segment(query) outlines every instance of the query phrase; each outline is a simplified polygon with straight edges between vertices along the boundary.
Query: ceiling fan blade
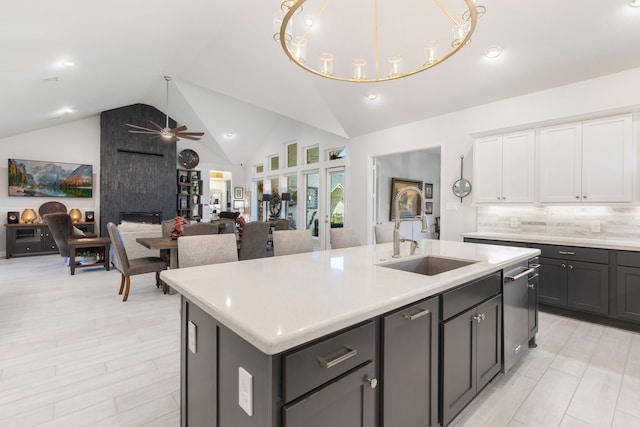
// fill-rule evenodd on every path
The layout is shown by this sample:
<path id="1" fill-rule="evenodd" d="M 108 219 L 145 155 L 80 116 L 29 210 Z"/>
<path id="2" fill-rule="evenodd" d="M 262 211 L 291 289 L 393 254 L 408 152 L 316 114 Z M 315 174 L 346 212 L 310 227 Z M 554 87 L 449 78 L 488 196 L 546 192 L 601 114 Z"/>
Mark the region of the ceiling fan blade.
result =
<path id="1" fill-rule="evenodd" d="M 144 127 L 131 124 L 127 123 L 126 124 L 127 126 L 138 129 L 143 130 L 155 132 L 157 132 L 153 129 L 152 129 Z"/>
<path id="2" fill-rule="evenodd" d="M 202 139 L 199 137 L 194 137 L 187 135 L 180 134 L 179 137 L 180 138 L 196 141 Z"/>
<path id="3" fill-rule="evenodd" d="M 159 135 L 159 132 L 154 130 L 143 131 L 139 130 L 129 130 L 130 133 L 145 134 L 155 135 Z"/>
<path id="4" fill-rule="evenodd" d="M 172 129 L 171 130 L 172 133 L 176 133 L 181 132 L 187 130 L 187 126 L 183 125 L 182 126 Z"/>
<path id="5" fill-rule="evenodd" d="M 155 126 L 156 126 L 158 130 L 162 130 L 164 128 L 155 122 L 150 120 L 150 124 L 151 123 Z"/>
<path id="6" fill-rule="evenodd" d="M 203 136 L 204 134 L 204 132 L 177 132 L 177 134 L 181 135 L 198 136 Z"/>

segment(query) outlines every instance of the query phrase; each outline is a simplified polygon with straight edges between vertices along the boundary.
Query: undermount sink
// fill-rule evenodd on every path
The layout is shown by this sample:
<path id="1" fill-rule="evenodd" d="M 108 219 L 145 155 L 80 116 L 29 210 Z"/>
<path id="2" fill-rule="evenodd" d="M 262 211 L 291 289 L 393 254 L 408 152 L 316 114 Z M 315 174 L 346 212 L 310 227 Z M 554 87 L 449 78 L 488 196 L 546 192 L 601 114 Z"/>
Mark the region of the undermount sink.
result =
<path id="1" fill-rule="evenodd" d="M 402 261 L 392 262 L 385 264 L 379 264 L 379 266 L 403 271 L 432 276 L 453 270 L 473 264 L 479 261 L 445 258 L 430 256 L 426 256 L 426 257 L 414 258 Z"/>

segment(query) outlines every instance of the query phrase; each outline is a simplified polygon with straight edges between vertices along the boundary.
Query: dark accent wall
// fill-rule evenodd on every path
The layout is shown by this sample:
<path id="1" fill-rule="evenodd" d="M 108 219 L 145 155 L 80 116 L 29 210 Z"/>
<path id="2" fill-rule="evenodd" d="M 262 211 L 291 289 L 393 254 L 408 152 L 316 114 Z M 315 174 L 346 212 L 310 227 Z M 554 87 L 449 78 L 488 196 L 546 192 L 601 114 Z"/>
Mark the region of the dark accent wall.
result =
<path id="1" fill-rule="evenodd" d="M 162 219 L 170 219 L 176 216 L 176 142 L 168 142 L 152 135 L 130 133 L 127 123 L 150 128 L 155 128 L 149 121 L 153 121 L 164 127 L 165 115 L 154 107 L 142 104 L 136 104 L 107 111 L 101 112 L 100 177 L 100 229 L 103 236 L 107 235 L 106 223 L 110 222 L 119 223 L 120 212 L 146 212 L 153 211 L 162 212 Z M 176 122 L 170 119 L 168 124 L 172 128 L 176 127 Z"/>

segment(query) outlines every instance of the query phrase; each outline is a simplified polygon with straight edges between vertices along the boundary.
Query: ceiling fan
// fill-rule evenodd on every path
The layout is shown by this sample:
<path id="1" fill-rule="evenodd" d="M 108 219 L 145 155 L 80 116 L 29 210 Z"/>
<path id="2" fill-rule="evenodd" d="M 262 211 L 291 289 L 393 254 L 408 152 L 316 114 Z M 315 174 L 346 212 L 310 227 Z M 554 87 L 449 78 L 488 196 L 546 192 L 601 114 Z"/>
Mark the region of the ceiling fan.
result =
<path id="1" fill-rule="evenodd" d="M 204 135 L 204 132 L 186 132 L 187 128 L 185 125 L 180 126 L 173 129 L 169 128 L 169 118 L 168 114 L 169 100 L 169 82 L 172 78 L 168 76 L 164 76 L 167 88 L 166 99 L 166 119 L 164 128 L 155 122 L 150 120 L 150 123 L 158 129 L 153 129 L 126 123 L 126 125 L 137 130 L 129 130 L 130 133 L 146 134 L 159 136 L 168 141 L 176 141 L 182 138 L 192 140 L 200 140 L 200 137 Z"/>

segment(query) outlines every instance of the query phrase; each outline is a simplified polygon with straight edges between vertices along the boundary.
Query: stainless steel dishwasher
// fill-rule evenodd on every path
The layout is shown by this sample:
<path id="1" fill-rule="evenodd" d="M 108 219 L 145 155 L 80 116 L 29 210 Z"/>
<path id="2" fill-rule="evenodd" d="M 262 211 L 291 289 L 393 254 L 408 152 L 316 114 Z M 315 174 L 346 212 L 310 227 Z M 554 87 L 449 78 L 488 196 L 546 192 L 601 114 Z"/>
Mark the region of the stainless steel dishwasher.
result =
<path id="1" fill-rule="evenodd" d="M 506 372 L 523 356 L 528 352 L 529 346 L 529 277 L 535 273 L 535 268 L 531 266 L 529 261 L 523 261 L 515 266 L 504 274 L 503 293 L 503 320 L 504 342 L 504 372 Z"/>

